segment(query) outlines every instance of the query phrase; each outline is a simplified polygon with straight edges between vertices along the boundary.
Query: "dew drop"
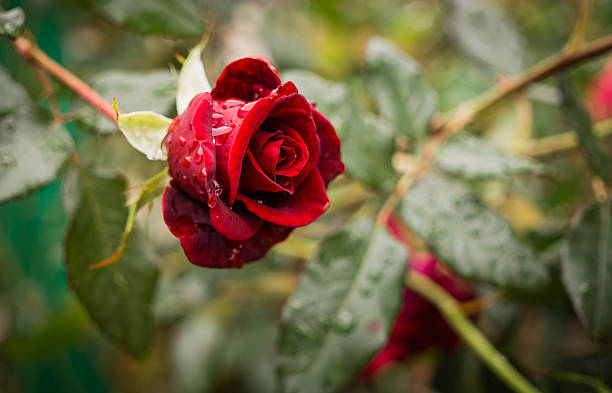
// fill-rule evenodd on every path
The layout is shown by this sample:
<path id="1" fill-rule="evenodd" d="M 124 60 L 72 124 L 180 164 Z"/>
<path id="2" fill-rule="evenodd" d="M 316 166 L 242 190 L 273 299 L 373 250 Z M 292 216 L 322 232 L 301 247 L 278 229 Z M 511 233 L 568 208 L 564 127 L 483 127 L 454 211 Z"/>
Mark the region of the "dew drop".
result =
<path id="1" fill-rule="evenodd" d="M 182 163 L 185 168 L 188 168 L 190 165 L 190 161 L 189 157 L 184 156 L 182 159 Z"/>
<path id="2" fill-rule="evenodd" d="M 189 149 L 190 154 L 192 152 L 193 152 L 198 145 L 198 142 L 195 140 L 193 140 L 191 145 Z"/>
<path id="3" fill-rule="evenodd" d="M 350 312 L 346 310 L 342 310 L 339 314 L 335 322 L 335 326 L 337 330 L 341 333 L 350 333 L 354 327 L 355 323 L 354 319 Z"/>
<path id="4" fill-rule="evenodd" d="M 213 196 L 209 196 L 208 201 L 207 199 L 207 204 L 209 207 L 210 208 L 215 208 L 216 206 L 216 200 Z"/>
<path id="5" fill-rule="evenodd" d="M 219 182 L 215 179 L 212 180 L 214 186 L 215 192 L 217 195 L 221 195 L 223 191 L 222 186 L 218 183 Z"/>
<path id="6" fill-rule="evenodd" d="M 207 173 L 206 168 L 202 168 L 202 169 L 198 176 L 202 181 L 206 181 L 207 177 Z"/>
<path id="7" fill-rule="evenodd" d="M 360 295 L 362 295 L 364 297 L 368 297 L 371 293 L 371 289 L 368 287 L 362 287 L 359 291 Z"/>
<path id="8" fill-rule="evenodd" d="M 179 143 L 182 147 L 183 146 L 186 144 L 186 141 L 184 137 L 183 136 L 179 136 L 178 141 L 179 139 Z"/>
<path id="9" fill-rule="evenodd" d="M 241 118 L 245 117 L 248 112 L 252 109 L 256 102 L 255 101 L 251 101 L 253 102 L 250 102 L 241 106 L 237 112 L 237 116 L 240 118 Z"/>
<path id="10" fill-rule="evenodd" d="M 212 130 L 213 137 L 223 135 L 228 133 L 233 129 L 230 127 L 225 125 L 223 126 L 217 127 L 213 127 Z"/>
<path id="11" fill-rule="evenodd" d="M 373 282 L 377 282 L 381 280 L 383 275 L 381 271 L 379 270 L 373 270 L 368 273 L 367 276 L 368 279 Z"/>

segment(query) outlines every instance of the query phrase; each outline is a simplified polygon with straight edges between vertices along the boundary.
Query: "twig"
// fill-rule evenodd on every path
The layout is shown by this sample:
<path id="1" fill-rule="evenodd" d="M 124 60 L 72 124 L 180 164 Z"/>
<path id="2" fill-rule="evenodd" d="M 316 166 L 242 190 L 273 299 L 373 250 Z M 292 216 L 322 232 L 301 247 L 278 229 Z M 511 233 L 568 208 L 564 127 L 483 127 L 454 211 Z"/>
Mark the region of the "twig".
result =
<path id="1" fill-rule="evenodd" d="M 465 315 L 458 301 L 425 275 L 412 271 L 406 278 L 406 285 L 413 290 L 431 302 L 437 308 L 454 330 L 501 380 L 514 391 L 521 393 L 539 393 L 540 391 L 521 375 L 502 354 L 498 352 L 495 348 L 470 320 Z"/>
<path id="2" fill-rule="evenodd" d="M 450 119 L 443 128 L 443 133 L 450 137 L 472 122 L 479 114 L 497 104 L 506 98 L 522 90 L 533 83 L 544 79 L 569 67 L 583 61 L 600 55 L 612 49 L 612 34 L 586 44 L 581 48 L 572 52 L 562 52 L 549 58 L 544 60 L 528 70 L 524 74 L 508 80 L 501 87 L 492 89 L 473 100 L 460 105 L 453 113 Z"/>
<path id="3" fill-rule="evenodd" d="M 36 65 L 34 68 L 37 78 L 41 85 L 49 102 L 50 108 L 53 118 L 55 122 L 59 123 L 63 122 L 63 116 L 60 109 L 57 101 L 52 83 L 46 71 L 40 66 Z"/>
<path id="4" fill-rule="evenodd" d="M 110 103 L 103 97 L 88 85 L 58 63 L 49 57 L 42 51 L 31 41 L 23 36 L 16 38 L 14 43 L 17 53 L 26 60 L 31 62 L 49 72 L 83 99 L 88 102 L 91 106 L 114 122 L 115 120 L 115 112 Z"/>

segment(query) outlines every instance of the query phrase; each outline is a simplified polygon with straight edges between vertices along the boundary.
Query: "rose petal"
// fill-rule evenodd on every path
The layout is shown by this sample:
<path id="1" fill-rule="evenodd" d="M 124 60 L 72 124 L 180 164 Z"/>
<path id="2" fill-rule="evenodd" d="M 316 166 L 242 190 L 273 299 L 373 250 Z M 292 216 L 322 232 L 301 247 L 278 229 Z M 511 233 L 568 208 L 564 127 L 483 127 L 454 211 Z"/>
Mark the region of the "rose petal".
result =
<path id="1" fill-rule="evenodd" d="M 340 141 L 331 123 L 319 112 L 313 108 L 313 116 L 319 138 L 321 151 L 318 163 L 318 167 L 326 185 L 335 177 L 344 172 L 344 165 L 341 160 L 341 156 Z"/>
<path id="2" fill-rule="evenodd" d="M 320 151 L 320 146 L 319 139 L 316 132 L 316 127 L 313 120 L 312 107 L 305 97 L 299 94 L 292 94 L 276 106 L 267 117 L 262 127 L 272 129 L 286 129 L 288 126 L 298 132 L 307 148 L 309 157 L 300 174 L 294 177 L 294 182 L 296 187 L 300 185 L 316 165 L 319 159 Z"/>
<path id="3" fill-rule="evenodd" d="M 224 187 L 228 192 L 225 197 L 230 207 L 235 201 L 241 176 L 241 170 L 247 147 L 255 134 L 259 129 L 265 119 L 273 109 L 280 105 L 290 97 L 295 94 L 296 88 L 294 84 L 287 83 L 280 86 L 276 89 L 267 97 L 257 100 L 242 120 L 240 124 L 231 132 L 227 136 L 222 145 L 217 146 L 217 177 L 221 180 Z"/>
<path id="4" fill-rule="evenodd" d="M 293 227 L 303 226 L 309 224 L 322 215 L 329 205 L 329 200 L 326 194 L 325 186 L 318 169 L 314 169 L 309 175 L 299 188 L 295 192 L 292 198 L 289 198 L 286 204 L 281 207 L 274 207 L 259 203 L 243 194 L 239 193 L 237 199 L 241 201 L 245 204 L 246 208 L 265 221 L 284 226 Z"/>
<path id="5" fill-rule="evenodd" d="M 181 189 L 193 197 L 204 202 L 208 201 L 207 186 L 207 180 L 215 177 L 216 167 L 216 153 L 214 144 L 212 140 L 211 120 L 212 112 L 212 99 L 209 93 L 202 93 L 195 96 L 181 116 L 174 119 L 163 142 L 168 156 L 169 173 L 172 178 L 179 182 Z"/>
<path id="6" fill-rule="evenodd" d="M 238 213 L 228 208 L 219 197 L 215 196 L 209 200 L 208 205 L 210 208 L 209 212 L 211 225 L 220 233 L 224 236 L 232 240 L 246 240 L 253 236 L 261 227 L 263 223 L 263 221 L 248 211 Z"/>
<path id="7" fill-rule="evenodd" d="M 271 179 L 260 166 L 254 157 L 250 149 L 247 149 L 247 158 L 244 162 L 240 184 L 240 191 L 244 193 L 251 193 L 260 191 L 267 192 L 286 192 L 292 195 L 294 192 L 294 185 L 292 181 L 289 181 L 285 187 L 276 182 L 276 179 Z"/>
<path id="8" fill-rule="evenodd" d="M 171 232 L 178 237 L 188 259 L 196 265 L 213 268 L 226 268 L 239 267 L 248 262 L 259 259 L 264 256 L 271 246 L 285 239 L 293 229 L 281 227 L 266 223 L 261 228 L 255 235 L 246 241 L 240 242 L 227 239 L 217 232 L 210 223 L 209 216 L 205 205 L 190 198 L 176 187 L 170 186 L 165 189 L 162 199 L 164 220 Z"/>
<path id="9" fill-rule="evenodd" d="M 277 71 L 268 60 L 258 57 L 249 57 L 240 59 L 228 64 L 217 79 L 215 88 L 211 92 L 214 99 L 238 98 L 247 101 L 252 101 L 269 95 L 271 91 L 280 85 L 280 79 Z"/>

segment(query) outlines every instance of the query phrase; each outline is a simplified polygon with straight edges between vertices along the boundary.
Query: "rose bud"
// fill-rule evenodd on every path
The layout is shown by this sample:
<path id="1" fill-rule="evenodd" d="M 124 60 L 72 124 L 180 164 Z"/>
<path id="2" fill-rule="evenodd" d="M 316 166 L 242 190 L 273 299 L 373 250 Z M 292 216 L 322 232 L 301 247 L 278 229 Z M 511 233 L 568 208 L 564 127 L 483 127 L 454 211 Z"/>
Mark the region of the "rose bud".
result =
<path id="1" fill-rule="evenodd" d="M 612 117 L 612 58 L 600 73 L 595 79 L 588 90 L 588 106 L 590 114 L 595 121 L 603 120 Z"/>
<path id="2" fill-rule="evenodd" d="M 340 142 L 331 123 L 309 103 L 292 82 L 281 84 L 277 71 L 267 60 L 260 58 L 243 58 L 227 65 L 210 93 L 202 93 L 194 97 L 184 112 L 173 120 L 163 143 L 168 156 L 169 174 L 173 180 L 163 193 L 163 215 L 168 228 L 179 239 L 188 259 L 196 265 L 215 268 L 239 267 L 246 263 L 263 257 L 273 245 L 285 239 L 294 228 L 309 224 L 322 215 L 329 205 L 326 188 L 330 181 L 344 171 L 340 150 Z"/>
<path id="3" fill-rule="evenodd" d="M 419 353 L 433 347 L 440 347 L 446 349 L 452 349 L 458 344 L 458 338 L 452 329 L 446 322 L 436 308 L 428 301 L 410 289 L 405 289 L 403 303 L 390 334 L 389 340 L 385 346 L 371 361 L 361 374 L 361 378 L 368 378 L 395 362 L 401 361 L 410 355 Z M 412 255 L 410 263 L 411 269 L 428 277 L 461 302 L 474 298 L 475 294 L 467 283 L 452 275 L 431 254 L 425 253 Z"/>

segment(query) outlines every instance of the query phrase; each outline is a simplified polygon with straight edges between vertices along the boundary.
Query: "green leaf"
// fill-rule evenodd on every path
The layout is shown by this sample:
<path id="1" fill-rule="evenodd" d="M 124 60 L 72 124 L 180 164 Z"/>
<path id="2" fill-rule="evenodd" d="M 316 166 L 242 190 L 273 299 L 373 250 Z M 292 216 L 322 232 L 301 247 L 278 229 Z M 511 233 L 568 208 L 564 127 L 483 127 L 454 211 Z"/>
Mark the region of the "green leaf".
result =
<path id="1" fill-rule="evenodd" d="M 16 38 L 22 34 L 25 28 L 25 15 L 23 11 L 20 7 L 16 7 L 7 11 L 0 11 L 0 36 L 3 36 L 11 38 Z"/>
<path id="2" fill-rule="evenodd" d="M 173 335 L 170 347 L 174 380 L 176 391 L 187 393 L 196 393 L 210 391 L 218 380 L 223 370 L 219 360 L 224 354 L 227 347 L 226 334 L 222 325 L 205 312 L 200 312 L 190 316 L 181 322 L 177 327 Z"/>
<path id="3" fill-rule="evenodd" d="M 535 161 L 527 158 L 516 156 L 480 138 L 463 134 L 454 137 L 443 145 L 436 157 L 436 163 L 439 168 L 448 173 L 461 176 L 468 178 L 489 178 L 516 175 L 526 173 L 537 173 L 542 171 L 542 166 Z"/>
<path id="4" fill-rule="evenodd" d="M 91 81 L 92 87 L 111 103 L 114 99 L 121 104 L 121 109 L 128 112 L 148 110 L 167 115 L 173 115 L 175 98 L 174 93 L 176 89 L 176 77 L 168 70 L 158 70 L 143 72 L 112 70 L 97 74 Z M 79 102 L 77 109 L 81 121 L 98 132 L 104 134 L 117 132 L 117 125 L 86 104 Z"/>
<path id="5" fill-rule="evenodd" d="M 490 2 L 482 0 L 448 0 L 450 8 L 450 38 L 466 53 L 492 67 L 500 71 L 511 74 L 516 74 L 524 68 L 524 61 L 523 38 L 517 30 L 513 22 L 506 14 L 503 9 Z"/>
<path id="6" fill-rule="evenodd" d="M 15 113 L 4 117 L 0 121 L 0 202 L 14 199 L 25 195 L 46 185 L 55 179 L 66 161 L 73 146 L 72 140 L 62 125 L 54 125 L 43 122 L 30 110 L 20 110 Z"/>
<path id="7" fill-rule="evenodd" d="M 176 100 L 177 112 L 179 115 L 185 110 L 192 99 L 199 93 L 211 91 L 211 87 L 207 78 L 201 56 L 207 42 L 202 41 L 191 50 L 182 67 L 179 74 Z"/>
<path id="8" fill-rule="evenodd" d="M 370 86 L 369 90 L 380 115 L 396 127 L 398 131 L 413 139 L 422 140 L 428 136 L 428 129 L 429 123 L 437 107 L 437 96 L 434 91 L 429 88 L 423 79 L 418 65 L 415 61 L 390 42 L 381 38 L 374 38 L 369 41 L 366 50 L 366 61 L 368 69 L 367 81 Z"/>
<path id="9" fill-rule="evenodd" d="M 388 190 L 392 188 L 396 178 L 396 174 L 391 163 L 391 158 L 395 150 L 395 138 L 392 128 L 384 121 L 359 110 L 346 86 L 339 83 L 330 83 L 317 75 L 306 71 L 292 71 L 283 74 L 283 80 L 294 82 L 301 93 L 310 101 L 314 102 L 318 110 L 330 120 L 341 140 L 342 158 L 349 176 L 375 190 Z"/>
<path id="10" fill-rule="evenodd" d="M 463 185 L 438 174 L 431 174 L 418 178 L 403 198 L 399 211 L 402 217 L 414 232 L 419 235 L 437 256 L 463 278 L 487 283 L 504 288 L 522 290 L 536 290 L 544 286 L 549 280 L 546 266 L 537 259 L 532 249 L 521 243 L 509 224 L 500 216 L 485 206 Z"/>
<path id="11" fill-rule="evenodd" d="M 580 215 L 579 219 L 567 236 L 562 257 L 562 276 L 563 282 L 578 315 L 595 338 L 606 338 L 612 334 L 612 235 L 611 202 L 602 203 L 593 205 Z"/>
<path id="12" fill-rule="evenodd" d="M 580 146 L 584 153 L 587 162 L 591 169 L 609 185 L 612 185 L 612 161 L 606 153 L 598 144 L 598 140 L 594 133 L 590 117 L 586 109 L 579 99 L 570 82 L 567 78 L 561 76 L 559 79 L 559 89 L 562 97 L 561 108 L 569 124 L 578 137 Z"/>
<path id="13" fill-rule="evenodd" d="M 391 127 L 385 122 L 371 115 L 365 114 L 353 117 L 350 122 L 354 135 L 345 138 L 342 142 L 342 158 L 349 176 L 376 190 L 392 190 L 397 177 L 391 162 L 391 158 L 395 150 L 395 138 Z"/>
<path id="14" fill-rule="evenodd" d="M 138 358 L 144 357 L 148 351 L 153 331 L 153 321 L 151 305 L 158 275 L 152 254 L 147 244 L 138 238 L 138 232 L 134 233 L 131 244 L 123 258 L 114 265 L 95 270 L 90 269 L 90 265 L 111 254 L 119 242 L 128 212 L 123 195 L 126 185 L 123 179 L 115 176 L 107 177 L 81 172 L 80 183 L 83 189 L 82 196 L 69 228 L 66 243 L 66 268 L 69 281 L 71 286 L 84 305 L 89 314 L 103 332 L 119 344 L 128 352 Z"/>
<path id="15" fill-rule="evenodd" d="M 124 114 L 120 114 L 117 119 L 117 125 L 130 144 L 139 151 L 146 155 L 149 160 L 164 160 L 166 156 L 162 149 L 162 142 L 167 133 L 168 127 L 173 120 L 160 114 L 150 111 L 142 111 Z"/>
<path id="16" fill-rule="evenodd" d="M 402 300 L 404 276 L 407 263 L 407 255 L 403 247 L 395 242 L 385 229 L 368 220 L 363 219 L 338 232 L 323 242 L 316 258 L 308 264 L 296 289 L 289 299 L 283 311 L 279 343 L 280 356 L 278 370 L 281 392 L 332 392 L 343 386 L 364 367 L 386 342 L 391 327 Z"/>
<path id="17" fill-rule="evenodd" d="M 150 0 L 144 1 L 122 0 L 88 0 L 93 3 L 95 8 L 114 23 L 120 26 L 145 34 L 162 34 L 177 37 L 199 37 L 204 33 L 205 24 L 195 0 Z"/>
<path id="18" fill-rule="evenodd" d="M 13 81 L 4 68 L 0 66 L 0 91 L 2 91 L 2 100 L 0 100 L 0 118 L 6 115 L 14 112 L 21 107 L 23 107 L 25 103 L 29 101 L 28 95 L 22 86 Z"/>

